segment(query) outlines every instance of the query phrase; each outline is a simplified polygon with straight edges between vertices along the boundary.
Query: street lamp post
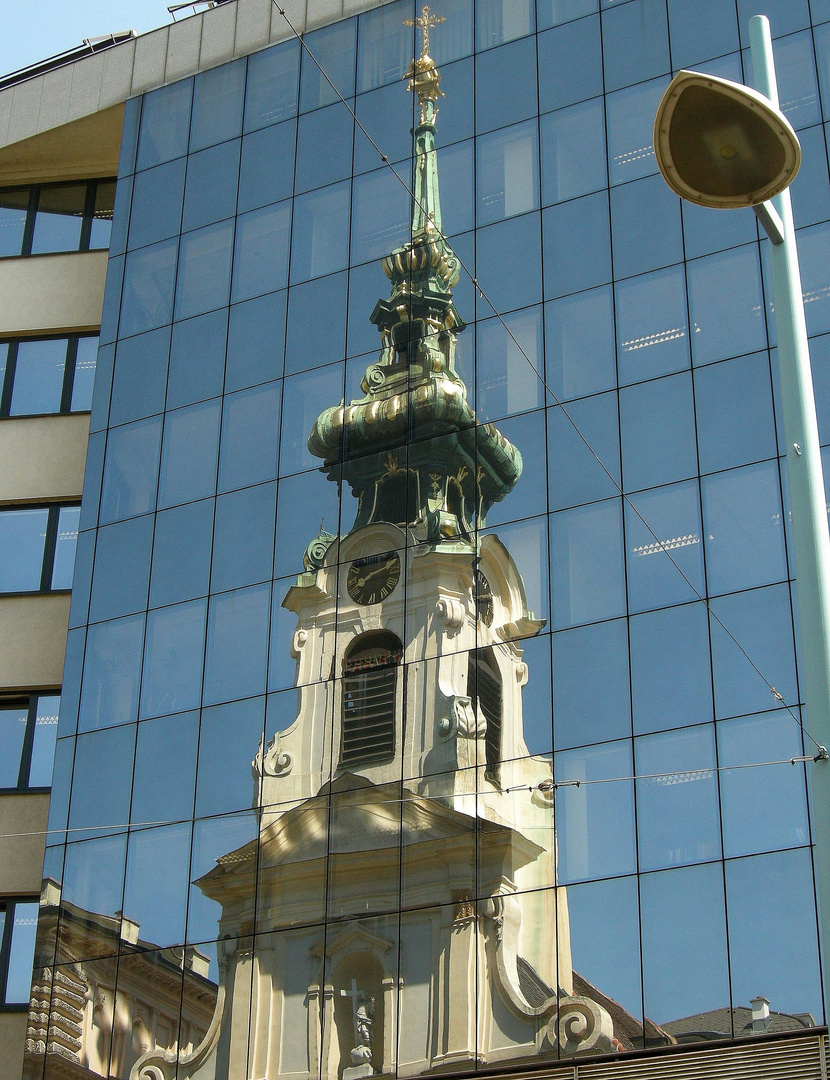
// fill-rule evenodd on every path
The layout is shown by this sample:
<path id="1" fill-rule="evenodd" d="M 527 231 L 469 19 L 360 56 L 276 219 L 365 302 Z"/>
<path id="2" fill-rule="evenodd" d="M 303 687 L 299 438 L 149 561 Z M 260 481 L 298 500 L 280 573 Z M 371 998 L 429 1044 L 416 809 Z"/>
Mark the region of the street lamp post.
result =
<path id="1" fill-rule="evenodd" d="M 678 74 L 661 102 L 655 125 L 655 150 L 661 172 L 674 191 L 704 206 L 752 206 L 769 237 L 782 408 L 784 421 L 801 646 L 801 687 L 805 710 L 805 727 L 819 747 L 810 775 L 815 863 L 820 916 L 825 1015 L 830 1017 L 830 768 L 825 747 L 830 743 L 830 541 L 809 350 L 789 186 L 797 171 L 801 152 L 794 132 L 780 113 L 769 23 L 765 16 L 754 16 L 749 23 L 751 52 L 756 90 L 689 72 Z M 697 79 L 700 101 L 704 103 L 704 79 L 712 94 L 721 88 L 727 104 L 699 110 L 692 124 L 693 96 L 672 142 L 670 127 L 685 77 L 691 87 Z M 742 191 L 736 178 L 740 175 L 751 178 Z M 768 125 L 763 131 L 759 117 Z"/>

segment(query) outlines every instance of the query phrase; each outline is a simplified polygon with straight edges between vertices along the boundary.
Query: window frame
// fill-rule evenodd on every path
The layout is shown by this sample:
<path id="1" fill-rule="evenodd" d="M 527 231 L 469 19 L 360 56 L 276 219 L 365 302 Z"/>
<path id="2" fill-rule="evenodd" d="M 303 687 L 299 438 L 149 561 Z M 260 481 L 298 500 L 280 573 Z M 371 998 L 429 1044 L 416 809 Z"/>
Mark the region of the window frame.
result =
<path id="1" fill-rule="evenodd" d="M 117 183 L 116 176 L 107 176 L 52 183 L 46 183 L 26 185 L 11 185 L 0 187 L 0 197 L 7 192 L 28 190 L 29 197 L 20 251 L 12 255 L 0 256 L 0 259 L 24 257 L 32 256 L 32 247 L 41 191 L 78 186 L 86 183 L 86 191 L 80 236 L 78 246 L 68 249 L 56 249 L 52 251 L 34 253 L 38 255 L 96 250 L 107 251 L 109 246 L 102 248 L 91 248 L 90 244 L 96 199 L 99 185 Z"/>
<path id="2" fill-rule="evenodd" d="M 71 586 L 67 588 L 52 588 L 51 581 L 54 570 L 57 548 L 60 512 L 64 509 L 79 508 L 81 504 L 78 500 L 58 503 L 33 503 L 4 505 L 0 506 L 0 514 L 36 510 L 48 510 L 48 514 L 41 566 L 40 584 L 38 589 L 6 591 L 0 589 L 0 597 L 13 596 L 33 596 L 71 593 Z M 76 554 L 77 552 L 77 535 L 76 537 Z"/>
<path id="3" fill-rule="evenodd" d="M 0 420 L 39 416 L 78 415 L 90 412 L 90 408 L 73 410 L 71 406 L 75 383 L 79 339 L 94 338 L 99 339 L 100 335 L 98 331 L 7 337 L 0 338 L 0 346 L 7 345 L 5 371 L 0 382 Z M 49 340 L 67 340 L 60 407 L 57 411 L 32 413 L 10 413 L 17 363 L 18 350 L 21 343 Z"/>
<path id="4" fill-rule="evenodd" d="M 30 1001 L 22 1002 L 6 1002 L 9 965 L 12 949 L 15 911 L 18 904 L 32 904 L 39 905 L 40 899 L 38 895 L 15 894 L 10 896 L 0 897 L 0 909 L 4 914 L 3 930 L 0 936 L 0 1013 L 7 1012 L 28 1012 L 30 1005 Z M 34 970 L 34 951 L 32 961 L 32 973 Z"/>
<path id="5" fill-rule="evenodd" d="M 32 785 L 29 782 L 33 756 L 35 729 L 40 698 L 51 697 L 60 697 L 61 688 L 51 689 L 45 688 L 29 694 L 16 695 L 0 698 L 0 710 L 11 708 L 27 708 L 26 730 L 20 754 L 20 762 L 18 772 L 17 785 L 13 787 L 0 786 L 0 796 L 15 793 L 29 793 L 34 794 L 49 793 L 52 786 Z M 2 962 L 0 962 L 0 981 L 2 978 Z M 0 896 L 0 906 L 4 901 Z"/>

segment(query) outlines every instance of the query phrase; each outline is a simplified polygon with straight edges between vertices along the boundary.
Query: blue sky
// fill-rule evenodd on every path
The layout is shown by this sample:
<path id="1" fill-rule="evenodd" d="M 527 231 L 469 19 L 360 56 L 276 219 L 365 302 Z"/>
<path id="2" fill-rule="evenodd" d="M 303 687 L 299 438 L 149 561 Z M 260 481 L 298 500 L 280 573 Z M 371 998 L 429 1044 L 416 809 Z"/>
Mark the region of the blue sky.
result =
<path id="1" fill-rule="evenodd" d="M 4 33 L 0 37 L 0 74 L 5 74 L 81 44 L 84 39 L 130 29 L 145 32 L 171 21 L 167 6 L 175 0 L 16 0 L 0 0 Z"/>

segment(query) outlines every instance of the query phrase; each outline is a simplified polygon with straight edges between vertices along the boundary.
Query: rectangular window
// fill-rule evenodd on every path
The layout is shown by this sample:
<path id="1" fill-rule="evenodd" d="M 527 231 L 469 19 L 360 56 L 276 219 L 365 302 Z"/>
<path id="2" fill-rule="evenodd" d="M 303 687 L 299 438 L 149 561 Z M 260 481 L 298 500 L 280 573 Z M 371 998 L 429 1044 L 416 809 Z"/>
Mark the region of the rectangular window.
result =
<path id="1" fill-rule="evenodd" d="M 63 591 L 71 589 L 80 510 L 79 505 L 67 506 L 43 506 L 0 510 L 0 593 L 28 593 Z"/>
<path id="2" fill-rule="evenodd" d="M 73 335 L 59 337 L 14 339 L 0 342 L 0 418 L 88 411 L 91 407 L 92 390 L 97 359 L 98 335 Z"/>
<path id="3" fill-rule="evenodd" d="M 0 984 L 2 991 L 0 998 L 0 1008 L 26 1008 L 29 1004 L 38 911 L 38 899 L 22 898 L 0 902 Z"/>
<path id="4" fill-rule="evenodd" d="M 70 183 L 37 185 L 21 188 L 0 189 L 0 257 L 71 251 L 105 249 L 109 247 L 115 192 L 115 179 L 104 179 Z"/>
<path id="5" fill-rule="evenodd" d="M 60 700 L 59 694 L 49 693 L 0 701 L 0 790 L 14 790 L 45 789 L 51 787 Z"/>

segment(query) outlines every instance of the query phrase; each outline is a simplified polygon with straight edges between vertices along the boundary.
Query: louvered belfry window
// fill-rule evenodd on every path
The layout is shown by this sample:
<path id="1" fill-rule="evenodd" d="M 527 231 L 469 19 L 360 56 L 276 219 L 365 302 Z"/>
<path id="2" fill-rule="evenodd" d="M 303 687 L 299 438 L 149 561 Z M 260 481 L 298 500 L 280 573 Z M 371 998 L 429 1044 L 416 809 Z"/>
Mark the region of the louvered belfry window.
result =
<path id="1" fill-rule="evenodd" d="M 389 632 L 374 632 L 360 637 L 349 648 L 343 662 L 341 753 L 339 767 L 343 769 L 391 760 L 395 753 L 397 677 L 403 649 L 398 638 Z"/>
<path id="2" fill-rule="evenodd" d="M 485 777 L 495 783 L 499 783 L 501 753 L 502 711 L 502 687 L 498 669 L 489 649 L 474 650 L 470 655 L 468 674 L 468 693 L 471 698 L 474 709 L 479 707 L 486 721 L 485 746 L 486 763 Z"/>

